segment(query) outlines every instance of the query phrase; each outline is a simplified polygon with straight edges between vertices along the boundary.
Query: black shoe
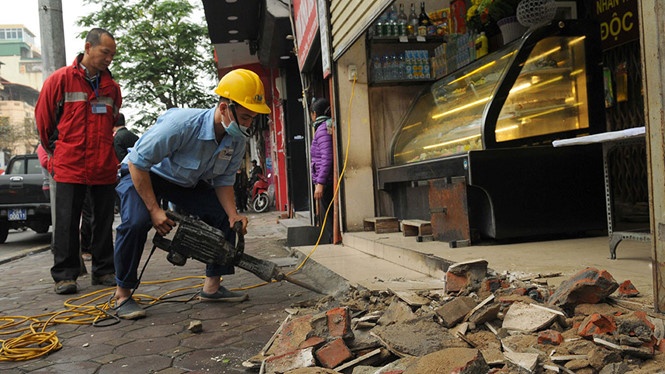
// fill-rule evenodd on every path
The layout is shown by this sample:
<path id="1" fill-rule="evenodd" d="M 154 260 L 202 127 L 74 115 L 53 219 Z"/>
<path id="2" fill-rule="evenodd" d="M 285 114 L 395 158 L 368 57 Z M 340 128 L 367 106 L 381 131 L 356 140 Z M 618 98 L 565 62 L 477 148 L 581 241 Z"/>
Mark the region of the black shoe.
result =
<path id="1" fill-rule="evenodd" d="M 246 300 L 249 298 L 248 294 L 230 291 L 221 285 L 217 291 L 217 292 L 209 294 L 202 291 L 200 293 L 200 299 L 206 301 L 234 302 L 241 302 Z"/>
<path id="2" fill-rule="evenodd" d="M 116 286 L 115 274 L 111 273 L 112 274 L 107 274 L 99 276 L 92 275 L 91 280 L 91 284 L 94 285 L 103 285 L 108 287 L 112 287 Z"/>
<path id="3" fill-rule="evenodd" d="M 55 293 L 60 294 L 73 294 L 77 293 L 77 285 L 75 280 L 63 280 L 55 283 L 54 289 Z"/>

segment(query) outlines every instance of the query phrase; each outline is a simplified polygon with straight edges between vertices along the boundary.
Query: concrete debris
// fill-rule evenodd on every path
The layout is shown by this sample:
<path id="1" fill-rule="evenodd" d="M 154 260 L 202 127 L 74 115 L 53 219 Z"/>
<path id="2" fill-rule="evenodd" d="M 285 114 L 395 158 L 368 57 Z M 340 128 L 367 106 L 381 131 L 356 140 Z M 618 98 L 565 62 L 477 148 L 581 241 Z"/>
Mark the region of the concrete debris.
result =
<path id="1" fill-rule="evenodd" d="M 509 352 L 505 352 L 504 355 L 509 362 L 527 370 L 530 373 L 534 372 L 538 364 L 539 356 L 535 353 L 527 353 Z"/>
<path id="2" fill-rule="evenodd" d="M 193 333 L 199 333 L 203 331 L 203 326 L 201 321 L 199 320 L 192 320 L 194 321 L 190 321 L 190 323 L 188 327 L 188 330 Z"/>
<path id="3" fill-rule="evenodd" d="M 538 308 L 530 304 L 522 303 L 514 303 L 509 308 L 504 318 L 502 327 L 510 331 L 525 332 L 535 332 L 549 327 L 558 317 L 556 313 L 548 311 L 543 308 Z"/>
<path id="4" fill-rule="evenodd" d="M 530 282 L 549 276 L 545 275 L 513 277 L 488 273 L 486 260 L 476 260 L 450 266 L 442 290 L 408 291 L 371 291 L 354 285 L 345 293 L 299 304 L 289 308 L 289 316 L 253 362 L 263 362 L 263 373 L 316 374 L 338 373 L 349 374 L 441 373 L 596 373 L 659 372 L 665 365 L 665 324 L 664 319 L 631 301 L 610 296 L 619 286 L 610 274 L 603 270 L 588 267 L 576 274 L 556 288 Z"/>

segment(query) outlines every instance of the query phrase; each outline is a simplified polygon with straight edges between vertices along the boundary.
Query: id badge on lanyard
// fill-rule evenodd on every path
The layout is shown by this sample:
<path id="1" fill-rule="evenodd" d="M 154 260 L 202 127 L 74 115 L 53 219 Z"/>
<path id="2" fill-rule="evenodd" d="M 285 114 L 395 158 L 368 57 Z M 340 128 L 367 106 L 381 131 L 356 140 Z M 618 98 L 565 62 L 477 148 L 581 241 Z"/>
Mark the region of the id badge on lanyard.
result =
<path id="1" fill-rule="evenodd" d="M 95 85 L 93 85 L 93 89 L 95 94 L 95 98 L 92 102 L 91 100 L 91 105 L 92 113 L 95 114 L 106 114 L 107 110 L 106 105 L 98 100 L 99 94 L 98 96 L 99 80 L 99 76 L 98 74 L 95 78 Z"/>

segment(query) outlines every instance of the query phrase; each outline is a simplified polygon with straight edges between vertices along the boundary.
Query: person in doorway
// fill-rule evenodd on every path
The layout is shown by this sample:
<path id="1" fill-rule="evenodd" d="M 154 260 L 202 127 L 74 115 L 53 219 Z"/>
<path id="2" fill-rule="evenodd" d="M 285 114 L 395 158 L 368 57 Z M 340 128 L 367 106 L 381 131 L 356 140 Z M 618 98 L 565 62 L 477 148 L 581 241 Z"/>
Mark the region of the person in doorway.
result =
<path id="1" fill-rule="evenodd" d="M 170 220 L 158 202 L 162 199 L 171 200 L 183 213 L 196 216 L 210 225 L 223 231 L 227 240 L 235 242 L 234 224 L 240 221 L 245 232 L 248 218 L 237 213 L 233 188 L 236 172 L 240 168 L 253 121 L 257 115 L 271 113 L 264 99 L 264 87 L 258 75 L 246 69 L 235 69 L 223 76 L 214 92 L 220 97 L 218 103 L 210 109 L 173 108 L 161 115 L 150 129 L 142 135 L 121 165 L 120 172 L 121 176 L 116 190 L 120 196 L 121 204 L 120 214 L 122 222 L 117 228 L 115 256 L 117 286 L 114 297 L 116 316 L 125 319 L 145 318 L 146 312 L 132 297 L 133 292 L 139 285 L 138 267 L 151 225 L 159 235 L 167 235 L 177 223 Z M 221 285 L 221 276 L 234 273 L 234 266 L 207 265 L 204 285 L 199 295 L 202 300 L 240 302 L 248 298 L 247 294 L 234 292 Z"/>
<path id="2" fill-rule="evenodd" d="M 332 223 L 333 217 L 333 210 L 332 206 L 328 209 L 333 197 L 333 155 L 332 132 L 332 121 L 330 117 L 330 105 L 328 100 L 323 97 L 314 101 L 310 109 L 310 116 L 314 130 L 314 134 L 312 144 L 310 149 L 311 165 L 311 175 L 314 186 L 314 199 L 317 206 L 315 210 L 317 214 L 317 222 L 324 228 L 322 239 L 328 243 L 332 243 L 333 237 Z"/>
<path id="3" fill-rule="evenodd" d="M 50 171 L 56 186 L 55 200 L 56 212 L 53 247 L 54 253 L 54 264 L 50 272 L 55 283 L 54 289 L 57 294 L 72 294 L 78 291 L 76 281 L 81 273 L 80 240 L 80 217 L 87 189 L 90 189 L 93 202 L 92 245 L 92 269 L 91 281 L 93 285 L 115 286 L 112 230 L 113 218 L 114 186 L 117 180 L 117 160 L 113 149 L 112 130 L 122 103 L 121 90 L 108 69 L 116 52 L 115 38 L 105 29 L 95 28 L 87 33 L 83 53 L 78 55 L 72 65 L 58 69 L 45 80 L 35 107 L 35 116 L 41 144 L 51 158 Z"/>

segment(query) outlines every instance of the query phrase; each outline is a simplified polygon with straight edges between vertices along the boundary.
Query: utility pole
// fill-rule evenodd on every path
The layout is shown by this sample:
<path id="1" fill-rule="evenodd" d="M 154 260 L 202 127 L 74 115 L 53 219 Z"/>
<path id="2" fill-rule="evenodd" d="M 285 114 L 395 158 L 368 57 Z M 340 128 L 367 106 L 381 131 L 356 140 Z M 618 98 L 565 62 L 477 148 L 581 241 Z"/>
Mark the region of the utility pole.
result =
<path id="1" fill-rule="evenodd" d="M 59 68 L 66 65 L 66 61 L 62 5 L 62 0 L 38 0 L 39 13 L 40 33 L 43 67 L 43 78 L 44 80 Z"/>

